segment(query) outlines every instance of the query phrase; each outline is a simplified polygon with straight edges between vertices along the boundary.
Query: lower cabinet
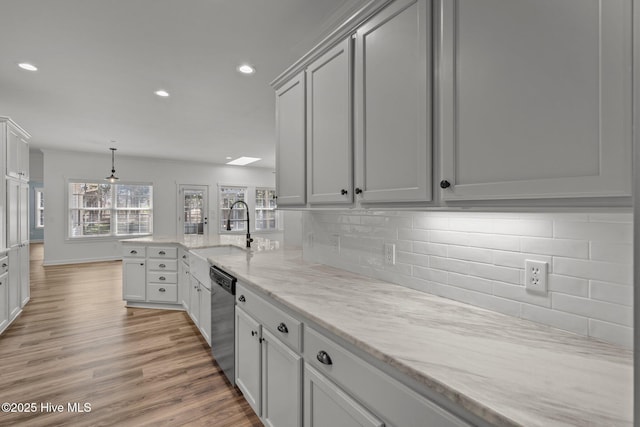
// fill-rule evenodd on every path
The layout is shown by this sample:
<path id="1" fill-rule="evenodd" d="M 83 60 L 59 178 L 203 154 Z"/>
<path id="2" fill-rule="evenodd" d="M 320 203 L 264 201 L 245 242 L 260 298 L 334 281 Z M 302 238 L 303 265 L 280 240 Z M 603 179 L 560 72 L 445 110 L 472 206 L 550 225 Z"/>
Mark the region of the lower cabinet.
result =
<path id="1" fill-rule="evenodd" d="M 20 265 L 20 254 L 19 247 L 17 246 L 10 249 L 8 253 L 9 276 L 8 279 L 8 303 L 9 323 L 17 317 L 20 312 L 21 306 L 21 296 L 20 298 L 21 287 L 19 270 L 18 266 Z"/>
<path id="2" fill-rule="evenodd" d="M 341 389 L 330 381 L 323 375 L 305 363 L 304 374 L 304 412 L 305 416 L 304 427 L 332 427 L 336 426 L 347 427 L 372 426 L 383 427 L 384 423 L 368 411 L 361 405 L 350 397 Z"/>
<path id="3" fill-rule="evenodd" d="M 9 315 L 8 292 L 8 273 L 0 274 L 0 333 L 8 326 L 9 322 Z"/>
<path id="4" fill-rule="evenodd" d="M 211 346 L 211 290 L 197 280 L 194 275 L 189 275 L 190 282 L 189 297 L 189 303 L 187 311 L 193 322 L 199 329 L 209 346 Z"/>
<path id="5" fill-rule="evenodd" d="M 123 276 L 123 299 L 126 301 L 146 301 L 146 260 L 143 258 L 124 258 L 122 266 Z"/>
<path id="6" fill-rule="evenodd" d="M 191 287 L 190 278 L 190 269 L 189 264 L 182 259 L 178 265 L 178 288 L 179 300 L 186 311 L 189 312 L 190 302 L 190 285 Z"/>
<path id="7" fill-rule="evenodd" d="M 235 326 L 236 330 L 235 347 L 236 384 L 264 425 L 270 427 L 300 426 L 309 427 L 382 427 L 386 426 L 403 427 L 468 427 L 465 417 L 477 421 L 463 409 L 450 406 L 446 409 L 356 354 L 349 344 L 339 344 L 332 334 L 317 331 L 299 316 L 294 317 L 281 309 L 267 297 L 259 296 L 239 282 L 236 291 Z"/>
<path id="8" fill-rule="evenodd" d="M 302 378 L 302 357 L 286 345 L 248 314 L 241 307 L 236 307 L 236 383 L 250 405 L 266 426 L 271 427 L 302 426 L 302 402 L 301 398 Z"/>

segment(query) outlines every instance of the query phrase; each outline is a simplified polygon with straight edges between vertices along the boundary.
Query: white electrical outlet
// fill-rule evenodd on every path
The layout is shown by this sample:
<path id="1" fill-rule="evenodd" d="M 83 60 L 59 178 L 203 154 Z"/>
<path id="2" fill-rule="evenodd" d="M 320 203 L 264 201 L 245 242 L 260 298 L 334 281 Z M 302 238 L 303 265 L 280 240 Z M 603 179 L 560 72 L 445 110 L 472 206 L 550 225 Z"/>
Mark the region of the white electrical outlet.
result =
<path id="1" fill-rule="evenodd" d="M 340 253 L 340 235 L 336 234 L 332 234 L 329 238 L 329 242 L 331 249 L 332 252 L 336 253 Z"/>
<path id="2" fill-rule="evenodd" d="M 525 288 L 531 291 L 543 293 L 547 293 L 548 264 L 545 262 L 530 260 L 525 260 Z"/>
<path id="3" fill-rule="evenodd" d="M 385 264 L 391 265 L 395 265 L 395 244 L 387 243 L 384 246 Z"/>

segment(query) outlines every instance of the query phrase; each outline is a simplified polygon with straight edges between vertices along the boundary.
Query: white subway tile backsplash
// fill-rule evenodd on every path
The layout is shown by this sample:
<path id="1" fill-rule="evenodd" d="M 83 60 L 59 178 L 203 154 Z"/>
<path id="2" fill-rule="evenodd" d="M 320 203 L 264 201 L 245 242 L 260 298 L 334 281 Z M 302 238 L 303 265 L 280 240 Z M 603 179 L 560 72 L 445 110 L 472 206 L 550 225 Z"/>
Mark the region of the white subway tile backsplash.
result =
<path id="1" fill-rule="evenodd" d="M 589 319 L 589 336 L 627 348 L 633 348 L 633 328 L 618 325 L 593 319 Z"/>
<path id="2" fill-rule="evenodd" d="M 629 347 L 632 342 L 632 216 L 629 209 L 612 209 L 608 211 L 551 213 L 547 212 L 478 212 L 342 211 L 307 212 L 303 216 L 304 258 L 474 305 Z M 527 258 L 549 262 L 548 293 L 540 294 L 527 291 L 524 287 L 524 262 Z M 396 265 L 389 265 L 384 262 L 384 243 L 396 244 Z M 341 251 L 337 254 L 331 244 L 331 234 L 340 234 Z"/>
<path id="3" fill-rule="evenodd" d="M 633 286 L 620 285 L 592 280 L 590 283 L 590 291 L 589 295 L 593 299 L 599 300 L 627 306 L 633 306 Z"/>
<path id="4" fill-rule="evenodd" d="M 527 304 L 523 304 L 521 308 L 521 314 L 522 318 L 547 325 L 583 335 L 588 335 L 588 318 L 551 309 Z"/>
<path id="5" fill-rule="evenodd" d="M 632 284 L 632 271 L 627 264 L 608 263 L 604 262 L 554 257 L 553 271 L 558 274 L 610 282 L 622 284 Z"/>
<path id="6" fill-rule="evenodd" d="M 589 295 L 589 281 L 586 279 L 568 276 L 564 276 L 556 274 L 550 274 L 548 278 L 548 287 L 549 291 L 563 293 L 577 296 L 588 297 Z"/>
<path id="7" fill-rule="evenodd" d="M 563 294 L 557 293 L 552 295 L 552 305 L 553 309 L 613 323 L 625 326 L 631 326 L 633 321 L 633 311 L 631 307 L 626 307 L 616 304 Z"/>
<path id="8" fill-rule="evenodd" d="M 556 221 L 554 225 L 554 237 L 562 239 L 574 239 L 594 241 L 600 241 L 618 243 L 632 243 L 633 231 L 632 223 L 620 223 L 588 222 Z"/>
<path id="9" fill-rule="evenodd" d="M 521 251 L 530 253 L 560 256 L 583 259 L 587 259 L 589 256 L 589 242 L 585 240 L 568 240 L 548 238 L 541 238 L 523 237 L 521 240 Z"/>
<path id="10" fill-rule="evenodd" d="M 595 260 L 618 263 L 631 264 L 633 256 L 632 244 L 612 243 L 606 243 L 598 241 L 590 242 L 590 259 Z"/>

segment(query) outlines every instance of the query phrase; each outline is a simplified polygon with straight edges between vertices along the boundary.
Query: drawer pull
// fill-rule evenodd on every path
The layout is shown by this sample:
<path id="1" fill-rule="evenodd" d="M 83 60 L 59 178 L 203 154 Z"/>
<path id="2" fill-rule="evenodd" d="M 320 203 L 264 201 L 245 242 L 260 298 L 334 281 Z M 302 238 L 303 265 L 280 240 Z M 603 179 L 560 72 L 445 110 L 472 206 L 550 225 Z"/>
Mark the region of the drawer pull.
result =
<path id="1" fill-rule="evenodd" d="M 322 350 L 318 352 L 317 356 L 317 360 L 323 364 L 328 365 L 332 365 L 332 361 L 330 357 L 326 351 Z"/>
<path id="2" fill-rule="evenodd" d="M 239 295 L 241 296 L 237 299 L 241 302 L 246 302 L 246 299 L 244 295 Z"/>
<path id="3" fill-rule="evenodd" d="M 137 250 L 132 250 L 131 249 L 130 254 L 137 254 L 138 253 Z"/>
<path id="4" fill-rule="evenodd" d="M 159 255 L 164 255 L 167 253 L 164 251 L 159 251 Z"/>
<path id="5" fill-rule="evenodd" d="M 144 266 L 144 263 L 140 263 L 141 266 Z"/>
<path id="6" fill-rule="evenodd" d="M 164 281 L 167 279 L 163 276 L 161 276 L 160 275 L 159 280 Z"/>
<path id="7" fill-rule="evenodd" d="M 258 334 L 257 331 L 251 331 L 251 334 L 252 336 L 256 336 Z"/>
<path id="8" fill-rule="evenodd" d="M 166 292 L 166 289 L 164 288 L 159 288 L 159 292 Z"/>
<path id="9" fill-rule="evenodd" d="M 187 259 L 187 256 L 185 255 L 182 256 L 183 259 Z"/>
<path id="10" fill-rule="evenodd" d="M 2 266 L 2 268 L 5 268 L 9 266 L 5 263 L 3 263 Z"/>
<path id="11" fill-rule="evenodd" d="M 164 264 L 159 264 L 159 267 L 162 268 L 166 268 L 166 265 Z"/>
<path id="12" fill-rule="evenodd" d="M 278 331 L 282 333 L 286 334 L 288 333 L 288 329 L 285 323 L 280 323 L 277 328 Z"/>

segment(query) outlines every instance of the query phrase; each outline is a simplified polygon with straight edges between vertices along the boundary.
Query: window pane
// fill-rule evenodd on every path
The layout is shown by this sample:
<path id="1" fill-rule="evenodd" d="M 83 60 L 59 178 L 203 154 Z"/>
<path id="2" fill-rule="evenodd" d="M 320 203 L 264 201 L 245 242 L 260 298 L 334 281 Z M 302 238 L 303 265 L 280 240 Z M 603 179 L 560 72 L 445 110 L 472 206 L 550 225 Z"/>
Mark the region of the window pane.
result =
<path id="1" fill-rule="evenodd" d="M 230 214 L 230 208 L 236 201 L 245 201 L 246 187 L 220 187 L 220 231 L 224 232 L 227 231 L 226 225 Z M 231 231 L 246 231 L 246 210 L 244 204 L 239 204 L 234 206 L 231 212 Z"/>
<path id="2" fill-rule="evenodd" d="M 116 210 L 117 235 L 146 234 L 151 232 L 151 210 Z"/>
<path id="3" fill-rule="evenodd" d="M 275 200 L 275 189 L 256 189 L 256 200 L 255 215 L 256 219 L 255 230 L 271 230 L 276 229 L 277 225 L 276 223 Z"/>
<path id="4" fill-rule="evenodd" d="M 111 212 L 108 210 L 95 210 L 75 209 L 71 211 L 71 237 L 86 236 L 101 236 L 110 235 L 111 229 Z"/>
<path id="5" fill-rule="evenodd" d="M 151 207 L 152 193 L 152 187 L 145 185 L 115 185 L 116 196 L 116 208 L 140 208 L 147 209 Z"/>
<path id="6" fill-rule="evenodd" d="M 111 208 L 111 184 L 79 183 L 70 183 L 70 195 L 69 200 L 71 208 Z"/>

